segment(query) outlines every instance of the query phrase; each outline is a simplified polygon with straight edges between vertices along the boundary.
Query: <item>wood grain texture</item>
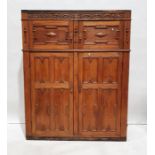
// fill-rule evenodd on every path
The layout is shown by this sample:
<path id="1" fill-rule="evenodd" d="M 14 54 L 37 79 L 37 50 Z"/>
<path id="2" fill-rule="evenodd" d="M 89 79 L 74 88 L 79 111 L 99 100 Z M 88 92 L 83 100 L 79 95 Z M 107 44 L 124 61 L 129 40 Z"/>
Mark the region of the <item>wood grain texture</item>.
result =
<path id="1" fill-rule="evenodd" d="M 38 21 L 34 20 L 36 21 L 30 21 L 30 48 L 33 49 L 51 49 L 49 50 L 58 49 L 56 50 L 65 49 L 73 49 L 73 31 L 72 33 L 73 26 L 73 22 L 71 21 L 49 21 L 51 20 L 45 21 Z"/>
<path id="2" fill-rule="evenodd" d="M 23 63 L 24 69 L 23 67 L 24 71 L 24 86 L 25 102 L 25 114 L 26 130 L 26 136 L 31 136 L 32 134 L 32 122 L 31 119 L 32 121 L 31 113 L 32 115 L 31 106 L 31 96 L 30 91 L 31 93 L 30 80 L 31 80 L 30 73 L 30 56 L 28 55 L 31 55 L 27 52 L 24 52 L 23 55 Z"/>
<path id="3" fill-rule="evenodd" d="M 22 10 L 22 17 L 23 50 L 24 72 L 25 102 L 26 124 L 26 139 L 33 139 L 56 140 L 111 140 L 126 141 L 127 132 L 127 117 L 128 95 L 129 58 L 130 46 L 130 29 L 131 11 L 129 10 L 72 10 L 48 10 L 44 11 L 34 10 Z"/>
<path id="4" fill-rule="evenodd" d="M 123 66 L 122 81 L 122 95 L 121 93 L 122 97 L 121 110 L 121 137 L 126 137 L 127 133 L 127 121 L 128 105 L 128 88 L 129 72 L 129 53 L 124 53 L 123 56 Z"/>
<path id="5" fill-rule="evenodd" d="M 45 54 L 37 53 L 31 53 L 30 57 L 31 59 L 31 86 L 32 92 L 31 90 L 32 100 L 32 112 L 33 134 L 37 136 L 47 135 L 56 136 L 73 135 L 73 54 L 65 53 L 60 53 L 62 54 L 56 53 Z"/>
<path id="6" fill-rule="evenodd" d="M 122 38 L 121 34 L 123 30 L 121 26 L 121 22 L 119 21 L 95 21 L 97 22 L 89 21 L 82 21 L 80 22 L 79 23 L 79 27 L 80 31 L 79 34 L 79 44 L 80 42 L 79 48 L 89 49 L 114 49 L 119 49 L 121 48 L 120 43 L 122 42 Z"/>
<path id="7" fill-rule="evenodd" d="M 90 53 L 92 54 L 87 53 L 83 54 L 79 53 L 79 81 L 80 85 L 79 102 L 79 131 L 81 135 L 94 136 L 99 136 L 104 135 L 105 137 L 110 135 L 113 136 L 119 136 L 120 132 L 120 107 L 121 95 L 120 97 L 121 91 L 121 83 L 122 61 L 122 53 Z"/>

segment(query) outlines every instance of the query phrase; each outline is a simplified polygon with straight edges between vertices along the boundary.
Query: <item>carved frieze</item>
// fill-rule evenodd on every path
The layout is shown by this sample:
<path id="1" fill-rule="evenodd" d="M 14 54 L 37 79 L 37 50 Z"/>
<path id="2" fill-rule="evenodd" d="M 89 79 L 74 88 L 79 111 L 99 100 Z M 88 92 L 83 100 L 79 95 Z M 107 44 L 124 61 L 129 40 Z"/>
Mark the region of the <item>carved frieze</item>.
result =
<path id="1" fill-rule="evenodd" d="M 130 19 L 130 12 L 126 11 L 127 12 L 117 11 L 38 11 L 28 11 L 28 19 L 60 19 L 78 20 L 99 20 L 104 19 L 108 20 L 109 19 L 113 19 L 117 20 L 117 19 L 121 20 L 125 20 Z"/>

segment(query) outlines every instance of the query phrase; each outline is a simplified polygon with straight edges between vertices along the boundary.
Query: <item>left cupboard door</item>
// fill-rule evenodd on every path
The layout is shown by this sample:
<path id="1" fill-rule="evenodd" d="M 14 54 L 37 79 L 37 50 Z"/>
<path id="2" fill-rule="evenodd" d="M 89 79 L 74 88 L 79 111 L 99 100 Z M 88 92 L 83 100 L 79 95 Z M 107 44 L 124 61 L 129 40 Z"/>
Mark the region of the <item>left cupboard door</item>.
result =
<path id="1" fill-rule="evenodd" d="M 31 90 L 32 112 L 32 132 L 33 136 L 43 137 L 47 137 L 72 136 L 73 134 L 73 53 L 30 53 L 31 69 Z"/>

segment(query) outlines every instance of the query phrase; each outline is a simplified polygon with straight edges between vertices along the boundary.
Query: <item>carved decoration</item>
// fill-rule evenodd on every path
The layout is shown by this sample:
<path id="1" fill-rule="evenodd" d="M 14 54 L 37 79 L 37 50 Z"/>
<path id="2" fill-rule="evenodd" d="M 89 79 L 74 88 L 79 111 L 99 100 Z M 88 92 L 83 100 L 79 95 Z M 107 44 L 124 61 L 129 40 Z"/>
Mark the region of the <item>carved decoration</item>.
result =
<path id="1" fill-rule="evenodd" d="M 45 13 L 47 12 L 43 13 L 45 12 L 42 12 L 38 13 L 32 13 L 28 15 L 28 18 L 45 18 L 56 19 L 60 18 L 61 19 L 66 19 L 71 18 L 69 19 L 74 19 L 74 15 L 72 14 L 60 13 L 56 13 L 50 12 L 52 13 Z"/>
<path id="2" fill-rule="evenodd" d="M 124 35 L 124 44 L 125 48 L 128 48 L 130 43 L 130 24 L 129 26 L 128 22 L 125 23 L 125 27 L 124 32 L 125 30 Z"/>
<path id="3" fill-rule="evenodd" d="M 33 25 L 33 44 L 43 44 L 41 45 L 50 44 L 69 44 L 70 42 L 69 33 L 68 28 L 69 30 L 68 26 L 63 26 L 64 29 L 63 32 L 60 27 L 62 27 L 62 26 L 58 26 L 48 25 L 44 26 L 46 25 L 41 25 L 37 24 L 39 25 Z M 60 35 L 58 35 L 60 32 L 65 34 L 63 38 L 60 38 Z M 60 39 L 61 41 L 61 42 L 59 41 Z"/>
<path id="4" fill-rule="evenodd" d="M 106 36 L 108 35 L 101 32 L 100 32 L 96 33 L 97 38 L 98 37 L 102 37 L 101 38 Z"/>
<path id="5" fill-rule="evenodd" d="M 35 11 L 37 12 L 29 12 L 28 17 L 30 19 L 44 18 L 45 20 L 45 18 L 52 19 L 65 19 L 76 20 L 80 19 L 83 20 L 88 19 L 89 21 L 89 19 L 93 20 L 108 19 L 125 19 L 130 17 L 128 17 L 129 15 L 123 12 L 119 12 L 107 11 L 103 12 L 105 11 L 100 11 L 92 12 L 94 11 L 82 12 L 75 11 L 69 12 L 69 11 L 67 12 L 66 10 L 66 12 L 48 11 L 39 12 Z"/>
<path id="6" fill-rule="evenodd" d="M 125 36 L 126 40 L 125 39 L 126 45 L 127 46 L 129 46 L 129 35 L 130 33 L 129 28 L 126 28 L 125 32 Z"/>
<path id="7" fill-rule="evenodd" d="M 28 43 L 27 42 L 27 30 L 25 26 L 23 30 L 24 40 L 24 44 Z"/>
<path id="8" fill-rule="evenodd" d="M 85 45 L 92 45 L 101 44 L 105 46 L 113 45 L 118 46 L 119 46 L 119 41 L 121 36 L 120 35 L 120 30 L 119 25 L 86 25 L 84 26 L 83 27 L 83 34 L 82 38 L 84 46 Z M 91 33 L 88 32 L 91 31 Z"/>
<path id="9" fill-rule="evenodd" d="M 48 35 L 46 36 L 52 37 L 56 36 L 56 33 L 54 32 L 49 32 L 45 34 Z"/>

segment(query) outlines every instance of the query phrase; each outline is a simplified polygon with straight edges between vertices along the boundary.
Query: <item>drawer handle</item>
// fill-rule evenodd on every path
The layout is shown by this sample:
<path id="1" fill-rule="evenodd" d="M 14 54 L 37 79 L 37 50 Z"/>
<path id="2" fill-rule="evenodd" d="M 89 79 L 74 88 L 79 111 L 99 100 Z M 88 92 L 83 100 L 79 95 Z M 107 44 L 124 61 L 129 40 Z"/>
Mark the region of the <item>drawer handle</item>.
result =
<path id="1" fill-rule="evenodd" d="M 50 32 L 45 35 L 49 36 L 53 37 L 56 36 L 56 33 L 52 32 Z"/>
<path id="2" fill-rule="evenodd" d="M 108 35 L 101 32 L 100 32 L 95 35 L 98 37 L 104 37 Z"/>

